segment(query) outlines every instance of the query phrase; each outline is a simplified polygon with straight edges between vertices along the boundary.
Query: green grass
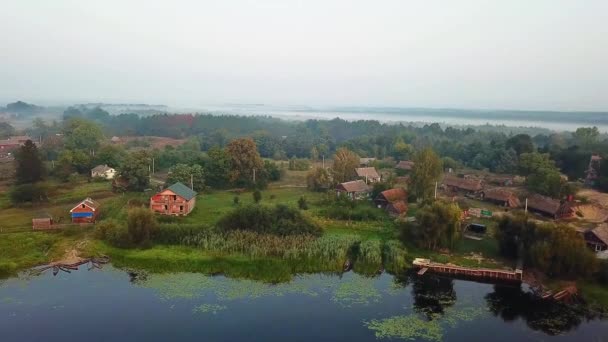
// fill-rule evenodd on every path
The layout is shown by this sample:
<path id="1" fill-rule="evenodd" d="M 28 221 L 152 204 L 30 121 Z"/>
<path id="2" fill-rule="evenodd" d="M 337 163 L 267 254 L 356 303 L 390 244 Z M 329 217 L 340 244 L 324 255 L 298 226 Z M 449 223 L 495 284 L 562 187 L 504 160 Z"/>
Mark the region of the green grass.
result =
<path id="1" fill-rule="evenodd" d="M 608 308 L 608 286 L 599 284 L 596 282 L 583 281 L 579 281 L 578 285 L 583 296 L 587 302 L 593 306 L 597 307 Z"/>
<path id="2" fill-rule="evenodd" d="M 14 274 L 20 270 L 39 265 L 45 264 L 62 256 L 67 248 L 75 244 L 80 239 L 86 234 L 86 229 L 75 234 L 59 232 L 29 232 L 6 234 L 0 234 L 0 277 Z"/>

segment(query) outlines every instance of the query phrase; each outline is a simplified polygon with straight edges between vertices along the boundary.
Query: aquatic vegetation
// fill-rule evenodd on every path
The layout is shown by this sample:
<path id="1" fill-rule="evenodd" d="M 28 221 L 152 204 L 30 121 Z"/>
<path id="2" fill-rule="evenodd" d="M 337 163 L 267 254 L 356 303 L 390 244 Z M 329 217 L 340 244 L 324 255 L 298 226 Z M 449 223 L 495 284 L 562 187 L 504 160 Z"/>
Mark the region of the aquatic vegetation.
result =
<path id="1" fill-rule="evenodd" d="M 416 339 L 422 339 L 432 341 L 442 341 L 444 336 L 444 332 L 446 328 L 456 328 L 460 322 L 469 322 L 481 316 L 486 311 L 481 308 L 469 307 L 463 308 L 452 308 L 448 310 L 443 314 L 434 313 L 432 319 L 423 319 L 421 315 L 415 314 L 396 316 L 384 319 L 376 320 L 372 320 L 364 323 L 369 329 L 375 331 L 376 338 L 392 338 L 407 339 L 411 340 Z"/>
<path id="2" fill-rule="evenodd" d="M 376 287 L 373 279 L 360 277 L 356 277 L 348 281 L 340 283 L 335 289 L 332 295 L 331 300 L 342 305 L 347 307 L 355 305 L 369 305 L 370 303 L 379 302 L 382 296 L 380 292 Z"/>
<path id="3" fill-rule="evenodd" d="M 193 309 L 193 313 L 211 313 L 215 315 L 219 312 L 227 309 L 227 307 L 223 305 L 215 304 L 202 304 L 198 306 L 197 306 Z"/>
<path id="4" fill-rule="evenodd" d="M 443 337 L 443 330 L 440 324 L 436 320 L 429 321 L 421 319 L 418 315 L 403 315 L 380 320 L 372 320 L 364 324 L 371 330 L 375 331 L 375 336 L 378 338 L 396 338 L 410 340 L 419 339 L 423 339 L 431 341 L 442 341 Z"/>

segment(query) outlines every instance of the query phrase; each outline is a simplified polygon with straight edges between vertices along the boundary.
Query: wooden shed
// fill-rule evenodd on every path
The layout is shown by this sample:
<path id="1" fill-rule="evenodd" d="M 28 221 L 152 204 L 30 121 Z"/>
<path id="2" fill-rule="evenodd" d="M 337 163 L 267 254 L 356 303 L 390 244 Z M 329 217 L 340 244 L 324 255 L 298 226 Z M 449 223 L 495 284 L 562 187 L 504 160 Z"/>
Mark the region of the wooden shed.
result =
<path id="1" fill-rule="evenodd" d="M 53 229 L 53 220 L 51 216 L 49 215 L 40 215 L 39 217 L 35 218 L 32 219 L 32 226 L 33 230 L 48 230 Z"/>
<path id="2" fill-rule="evenodd" d="M 90 198 L 86 198 L 70 210 L 71 218 L 73 223 L 94 223 L 98 215 L 99 203 L 98 203 Z"/>

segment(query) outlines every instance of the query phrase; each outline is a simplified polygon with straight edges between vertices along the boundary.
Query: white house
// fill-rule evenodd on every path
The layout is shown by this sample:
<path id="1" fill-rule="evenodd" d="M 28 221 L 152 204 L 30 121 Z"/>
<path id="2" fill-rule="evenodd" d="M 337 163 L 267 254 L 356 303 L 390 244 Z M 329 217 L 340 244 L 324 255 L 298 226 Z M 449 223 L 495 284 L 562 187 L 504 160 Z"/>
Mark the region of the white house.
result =
<path id="1" fill-rule="evenodd" d="M 94 177 L 99 177 L 107 179 L 112 179 L 115 177 L 116 171 L 115 169 L 110 167 L 107 165 L 99 165 L 97 166 L 91 170 L 91 177 L 96 178 Z"/>

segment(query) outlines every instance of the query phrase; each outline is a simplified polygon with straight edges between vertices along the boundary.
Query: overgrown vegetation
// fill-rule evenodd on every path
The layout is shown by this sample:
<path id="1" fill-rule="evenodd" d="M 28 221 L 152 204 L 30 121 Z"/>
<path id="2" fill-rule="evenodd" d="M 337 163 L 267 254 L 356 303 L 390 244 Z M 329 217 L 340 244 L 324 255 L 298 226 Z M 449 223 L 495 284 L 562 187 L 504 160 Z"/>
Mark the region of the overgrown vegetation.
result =
<path id="1" fill-rule="evenodd" d="M 319 236 L 322 232 L 320 227 L 309 218 L 303 214 L 298 210 L 285 205 L 278 204 L 272 207 L 260 205 L 249 205 L 238 207 L 218 221 L 217 226 L 219 230 L 225 232 L 237 230 L 251 231 L 264 234 L 272 234 L 281 236 L 305 234 Z"/>

